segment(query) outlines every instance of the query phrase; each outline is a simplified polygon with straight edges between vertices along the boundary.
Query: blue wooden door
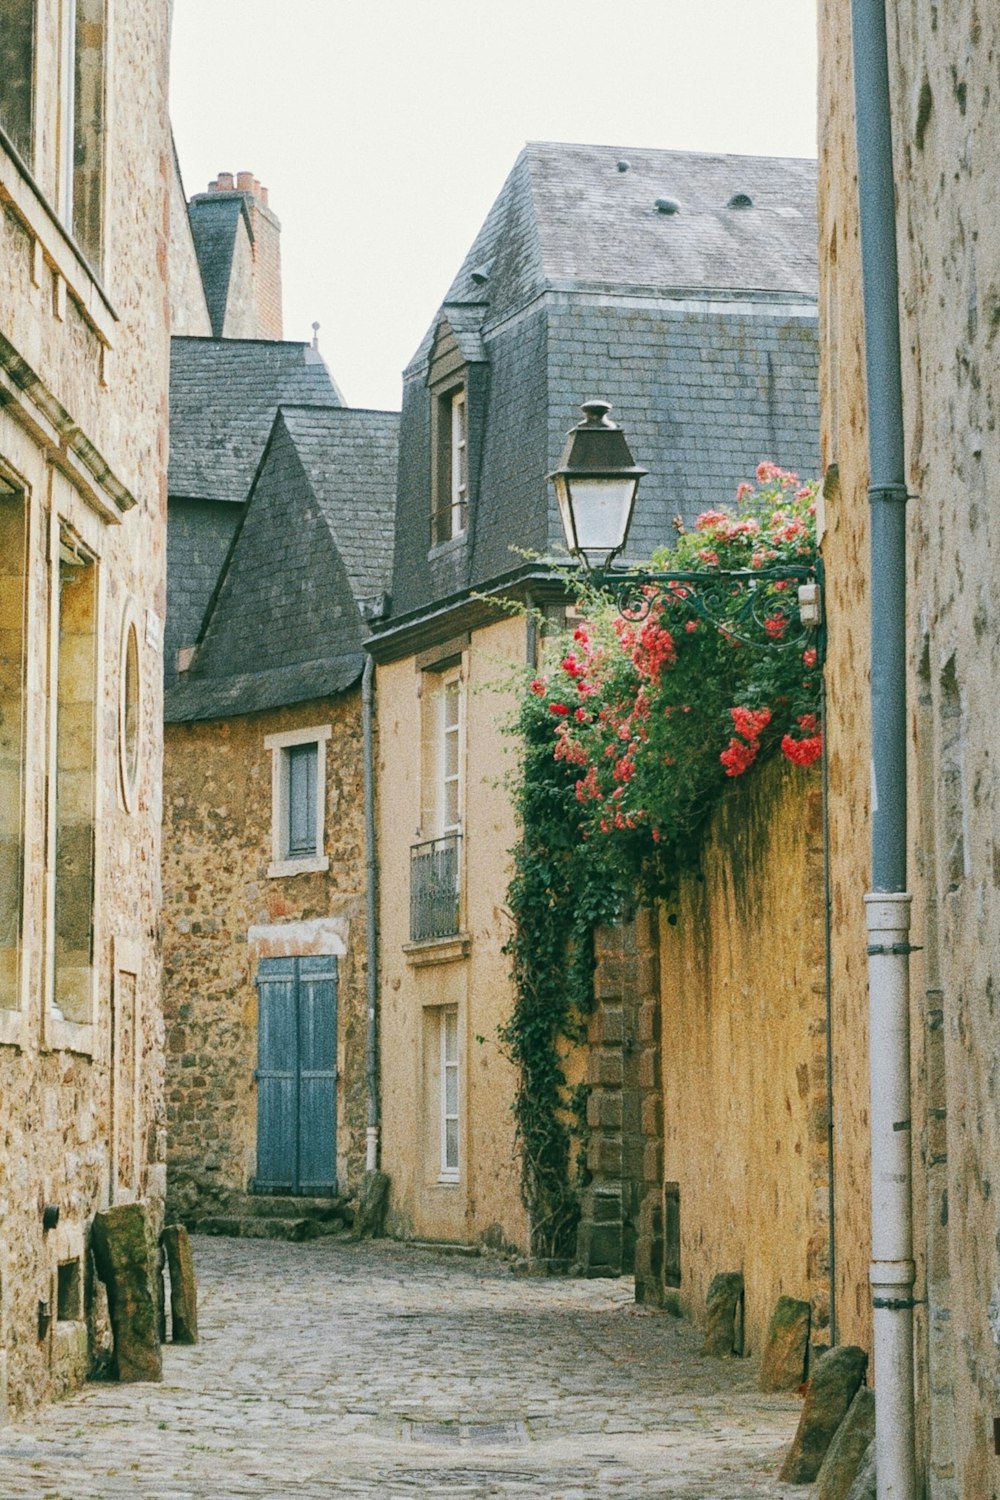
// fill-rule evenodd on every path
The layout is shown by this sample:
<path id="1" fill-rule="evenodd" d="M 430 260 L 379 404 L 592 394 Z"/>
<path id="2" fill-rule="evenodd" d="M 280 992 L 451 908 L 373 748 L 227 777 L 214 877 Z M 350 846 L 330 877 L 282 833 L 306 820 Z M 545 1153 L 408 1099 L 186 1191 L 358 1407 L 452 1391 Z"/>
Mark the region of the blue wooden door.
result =
<path id="1" fill-rule="evenodd" d="M 263 1192 L 326 1195 L 336 1192 L 336 1029 L 337 959 L 331 956 L 261 960 L 258 971 L 258 1097 L 256 1190 Z"/>

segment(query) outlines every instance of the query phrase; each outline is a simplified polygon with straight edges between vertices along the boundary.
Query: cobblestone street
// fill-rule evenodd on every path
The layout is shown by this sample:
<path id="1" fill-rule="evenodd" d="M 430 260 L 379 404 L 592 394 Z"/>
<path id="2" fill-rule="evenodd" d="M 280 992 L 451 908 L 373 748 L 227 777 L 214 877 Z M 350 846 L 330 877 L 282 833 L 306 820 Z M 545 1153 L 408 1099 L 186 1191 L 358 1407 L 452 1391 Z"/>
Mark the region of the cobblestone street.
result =
<path id="1" fill-rule="evenodd" d="M 200 1285 L 201 1344 L 166 1349 L 162 1385 L 91 1384 L 73 1398 L 0 1430 L 0 1497 L 5 1500 L 284 1500 L 289 1497 L 542 1497 L 547 1500 L 653 1500 L 776 1500 L 787 1492 L 773 1477 L 797 1421 L 799 1401 L 757 1393 L 750 1364 L 701 1359 L 699 1338 L 686 1324 L 632 1304 L 630 1282 L 517 1279 L 499 1260 L 457 1257 L 385 1243 L 354 1245 L 326 1238 L 304 1244 L 196 1238 L 193 1242 Z"/>

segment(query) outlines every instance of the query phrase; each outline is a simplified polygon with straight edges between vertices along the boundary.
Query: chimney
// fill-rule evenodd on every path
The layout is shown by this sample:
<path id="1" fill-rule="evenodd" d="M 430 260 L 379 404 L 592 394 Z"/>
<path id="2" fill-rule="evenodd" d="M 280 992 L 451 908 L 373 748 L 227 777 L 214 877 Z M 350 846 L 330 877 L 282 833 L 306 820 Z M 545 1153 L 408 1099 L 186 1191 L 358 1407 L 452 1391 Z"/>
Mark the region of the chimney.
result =
<path id="1" fill-rule="evenodd" d="M 254 273 L 254 300 L 260 337 L 280 340 L 283 335 L 280 252 L 280 222 L 268 206 L 268 193 L 251 171 L 237 173 L 237 189 L 243 193 L 250 219 L 253 239 Z"/>

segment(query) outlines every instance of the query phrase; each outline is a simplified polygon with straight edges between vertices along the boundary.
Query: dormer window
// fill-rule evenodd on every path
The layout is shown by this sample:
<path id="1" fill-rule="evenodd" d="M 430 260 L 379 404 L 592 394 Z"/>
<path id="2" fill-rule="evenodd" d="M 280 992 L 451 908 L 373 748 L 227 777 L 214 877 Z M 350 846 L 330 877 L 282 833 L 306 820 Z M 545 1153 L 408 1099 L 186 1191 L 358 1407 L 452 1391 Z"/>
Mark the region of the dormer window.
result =
<path id="1" fill-rule="evenodd" d="M 435 453 L 432 522 L 432 543 L 437 544 L 462 535 L 468 526 L 468 413 L 466 387 L 460 384 L 437 397 L 435 429 L 433 436 Z"/>

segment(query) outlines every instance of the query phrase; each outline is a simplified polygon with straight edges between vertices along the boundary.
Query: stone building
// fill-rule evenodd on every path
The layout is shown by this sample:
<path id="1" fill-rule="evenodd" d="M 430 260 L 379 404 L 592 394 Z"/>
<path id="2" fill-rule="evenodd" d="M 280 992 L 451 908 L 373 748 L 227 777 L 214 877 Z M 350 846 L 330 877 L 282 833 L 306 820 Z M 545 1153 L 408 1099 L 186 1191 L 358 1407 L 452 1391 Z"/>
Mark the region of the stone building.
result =
<path id="1" fill-rule="evenodd" d="M 379 735 L 382 1165 L 392 1180 L 389 1226 L 396 1234 L 527 1247 L 531 1233 L 520 1198 L 511 1068 L 496 1039 L 510 1008 L 505 896 L 515 829 L 504 777 L 503 697 L 495 687 L 509 667 L 534 662 L 539 642 L 533 620 L 496 609 L 497 599 L 532 604 L 563 620 L 565 595 L 551 563 L 562 549 L 556 506 L 547 481 L 583 399 L 606 396 L 648 478 L 643 483 L 630 545 L 633 557 L 646 557 L 673 534 L 671 520 L 726 502 L 763 457 L 812 474 L 817 462 L 814 166 L 811 162 L 533 143 L 519 157 L 404 377 L 391 614 L 373 629 Z M 587 1064 L 582 1055 L 568 1064 L 578 1080 Z M 637 1167 L 636 1196 L 648 1187 Z"/>
<path id="2" fill-rule="evenodd" d="M 992 1426 L 1000 1401 L 1000 1261 L 995 1198 L 1000 1129 L 997 1101 L 997 976 L 1000 969 L 1000 873 L 994 716 L 999 632 L 995 479 L 1000 459 L 996 335 L 1000 320 L 997 195 L 992 153 L 1000 120 L 995 84 L 1000 25 L 996 10 L 961 0 L 942 15 L 917 7 L 889 8 L 890 120 L 894 162 L 906 484 L 906 651 L 897 668 L 906 678 L 909 883 L 913 896 L 909 1042 L 911 1139 L 918 1493 L 942 1500 L 1000 1495 Z M 870 711 L 866 679 L 870 603 L 868 405 L 865 374 L 850 8 L 839 0 L 821 12 L 820 203 L 823 459 L 827 475 L 825 557 L 829 586 L 830 797 L 833 935 L 832 939 L 838 1338 L 871 1346 L 870 1110 L 864 895 L 871 887 Z M 888 1377 L 875 1355 L 876 1397 L 882 1401 Z"/>
<path id="3" fill-rule="evenodd" d="M 388 586 L 398 418 L 396 414 L 348 410 L 315 347 L 281 341 L 275 220 L 251 174 L 222 176 L 185 211 L 182 190 L 175 193 L 174 253 L 185 298 L 174 304 L 183 332 L 172 341 L 164 826 L 164 969 L 170 1210 L 190 1222 L 251 1217 L 263 1194 L 296 1198 L 287 1216 L 298 1217 L 302 1198 L 354 1193 L 365 1167 L 368 974 L 362 713 L 363 638 Z M 207 331 L 197 295 L 200 286 L 210 327 Z"/>
<path id="4" fill-rule="evenodd" d="M 98 1322 L 88 1234 L 95 1211 L 116 1202 L 142 1200 L 161 1218 L 165 1179 L 159 941 L 160 841 L 168 355 L 167 217 L 171 151 L 166 106 L 170 7 L 166 0 L 79 0 L 75 8 L 41 0 L 4 0 L 0 10 L 0 524 L 2 535 L 0 765 L 0 1040 L 0 1412 L 49 1398 L 83 1379 L 92 1363 Z"/>

